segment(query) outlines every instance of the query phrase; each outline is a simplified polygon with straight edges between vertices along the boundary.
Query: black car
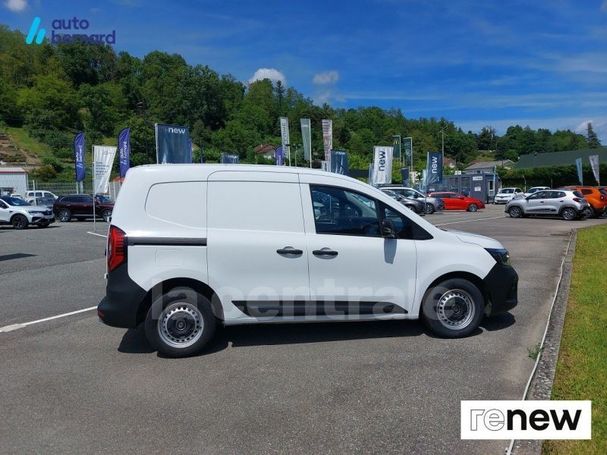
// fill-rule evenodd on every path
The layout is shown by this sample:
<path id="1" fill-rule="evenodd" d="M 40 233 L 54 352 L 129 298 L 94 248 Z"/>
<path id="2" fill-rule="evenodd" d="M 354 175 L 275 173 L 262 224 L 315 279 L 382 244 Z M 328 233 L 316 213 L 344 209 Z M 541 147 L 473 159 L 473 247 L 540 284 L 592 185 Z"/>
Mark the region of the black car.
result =
<path id="1" fill-rule="evenodd" d="M 59 197 L 54 203 L 53 210 L 58 220 L 62 222 L 68 222 L 72 219 L 82 219 L 93 218 L 93 196 L 84 194 L 79 194 Z M 112 213 L 114 204 L 108 197 L 101 195 L 95 195 L 95 216 L 102 218 L 106 221 L 110 220 Z"/>

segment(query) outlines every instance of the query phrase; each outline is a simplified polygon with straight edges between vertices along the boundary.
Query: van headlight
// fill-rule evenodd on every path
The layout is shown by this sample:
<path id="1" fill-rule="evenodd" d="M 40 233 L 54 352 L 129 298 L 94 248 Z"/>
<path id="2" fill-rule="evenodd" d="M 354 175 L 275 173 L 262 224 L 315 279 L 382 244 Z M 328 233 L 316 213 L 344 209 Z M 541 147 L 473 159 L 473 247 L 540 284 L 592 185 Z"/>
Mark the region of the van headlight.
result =
<path id="1" fill-rule="evenodd" d="M 510 265 L 510 256 L 508 250 L 504 249 L 500 249 L 486 248 L 486 250 L 495 260 L 498 264 L 505 265 Z"/>

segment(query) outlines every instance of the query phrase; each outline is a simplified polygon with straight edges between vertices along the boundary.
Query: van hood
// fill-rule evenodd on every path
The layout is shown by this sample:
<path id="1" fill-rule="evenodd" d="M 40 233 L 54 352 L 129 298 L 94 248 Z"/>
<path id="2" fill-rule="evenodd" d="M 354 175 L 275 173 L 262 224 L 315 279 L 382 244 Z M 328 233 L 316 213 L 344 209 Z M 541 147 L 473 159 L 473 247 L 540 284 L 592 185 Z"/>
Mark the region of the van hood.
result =
<path id="1" fill-rule="evenodd" d="M 461 231 L 453 230 L 446 231 L 458 237 L 462 242 L 474 244 L 478 245 L 484 248 L 500 249 L 504 248 L 502 244 L 498 241 L 492 238 L 476 234 Z"/>

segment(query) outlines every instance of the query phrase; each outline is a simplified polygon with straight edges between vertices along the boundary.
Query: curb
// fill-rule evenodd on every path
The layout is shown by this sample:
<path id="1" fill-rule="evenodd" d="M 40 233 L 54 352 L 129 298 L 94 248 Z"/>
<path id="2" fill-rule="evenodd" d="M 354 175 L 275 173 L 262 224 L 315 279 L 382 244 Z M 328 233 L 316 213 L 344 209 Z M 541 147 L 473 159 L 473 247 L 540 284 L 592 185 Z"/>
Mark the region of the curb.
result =
<path id="1" fill-rule="evenodd" d="M 569 243 L 562 264 L 562 275 L 548 321 L 545 335 L 536 368 L 532 374 L 524 400 L 550 400 L 558 357 L 563 327 L 565 319 L 573 266 L 572 263 L 575 252 L 577 230 L 572 230 Z M 543 440 L 515 440 L 510 453 L 521 455 L 525 454 L 540 455 L 542 451 Z"/>

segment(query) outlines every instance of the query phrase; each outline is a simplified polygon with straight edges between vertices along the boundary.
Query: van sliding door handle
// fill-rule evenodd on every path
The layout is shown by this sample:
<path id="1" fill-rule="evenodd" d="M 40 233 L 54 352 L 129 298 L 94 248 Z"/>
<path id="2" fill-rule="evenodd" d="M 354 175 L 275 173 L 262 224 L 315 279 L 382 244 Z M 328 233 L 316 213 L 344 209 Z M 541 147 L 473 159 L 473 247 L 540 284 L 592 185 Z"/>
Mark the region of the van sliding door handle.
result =
<path id="1" fill-rule="evenodd" d="M 328 248 L 324 248 L 319 250 L 314 250 L 313 253 L 315 256 L 322 257 L 334 257 L 338 255 L 338 252 L 330 249 Z"/>
<path id="2" fill-rule="evenodd" d="M 277 253 L 281 255 L 291 255 L 295 256 L 296 255 L 298 256 L 303 254 L 303 250 L 293 248 L 293 247 L 288 246 L 281 249 L 276 250 Z"/>

